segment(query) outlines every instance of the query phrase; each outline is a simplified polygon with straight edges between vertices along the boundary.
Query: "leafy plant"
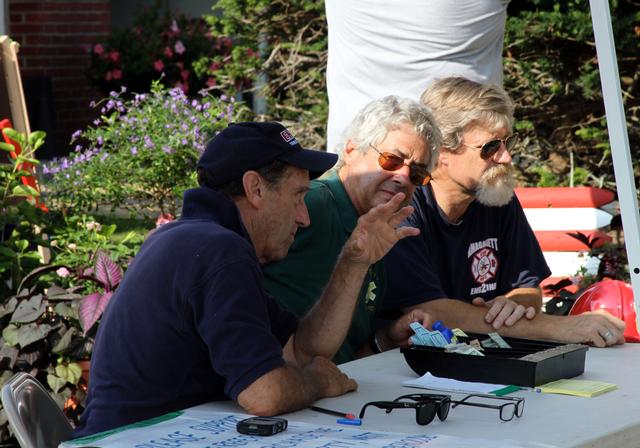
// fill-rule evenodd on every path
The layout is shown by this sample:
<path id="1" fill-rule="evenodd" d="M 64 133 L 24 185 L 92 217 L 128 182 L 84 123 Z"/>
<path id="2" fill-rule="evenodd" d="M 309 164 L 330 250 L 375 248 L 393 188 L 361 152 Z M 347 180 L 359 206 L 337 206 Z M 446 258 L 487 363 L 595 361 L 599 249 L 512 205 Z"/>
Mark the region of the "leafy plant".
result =
<path id="1" fill-rule="evenodd" d="M 43 208 L 38 206 L 39 191 L 29 184 L 28 178 L 34 175 L 33 166 L 38 164 L 35 155 L 36 150 L 44 143 L 45 133 L 41 131 L 33 132 L 29 137 L 12 129 L 3 129 L 3 133 L 11 143 L 0 143 L 0 158 L 7 154 L 6 163 L 0 163 L 0 274 L 2 278 L 0 285 L 0 305 L 23 279 L 23 274 L 38 266 L 41 261 L 41 255 L 38 251 L 38 245 L 47 246 L 41 232 L 45 224 Z"/>
<path id="2" fill-rule="evenodd" d="M 520 130 L 530 143 L 519 150 L 523 156 L 518 159 L 520 168 L 527 183 L 542 185 L 566 185 L 567 176 L 573 175 L 573 185 L 587 184 L 615 188 L 609 143 L 589 4 L 588 0 L 572 0 L 565 2 L 553 2 L 546 0 L 531 0 L 527 2 L 511 2 L 506 25 L 504 62 L 505 72 L 505 86 L 517 105 L 516 116 L 533 124 L 533 128 Z M 640 137 L 639 66 L 640 58 L 640 12 L 635 1 L 624 0 L 610 1 L 611 13 L 624 106 L 627 114 L 627 125 L 633 158 L 637 160 Z M 640 176 L 640 170 L 636 169 L 636 183 Z"/>
<path id="3" fill-rule="evenodd" d="M 95 106 L 100 107 L 101 117 L 85 130 L 75 132 L 71 141 L 76 145 L 73 154 L 44 165 L 43 171 L 47 180 L 47 201 L 67 214 L 92 209 L 104 204 L 113 210 L 119 207 L 131 210 L 135 215 L 153 211 L 175 215 L 183 191 L 196 185 L 195 166 L 207 142 L 215 133 L 240 117 L 233 98 L 204 95 L 198 99 L 189 99 L 180 88 L 167 89 L 157 80 L 148 94 L 137 94 L 127 100 L 125 88 L 119 93 L 114 92 Z"/>
<path id="4" fill-rule="evenodd" d="M 80 266 L 74 267 L 55 265 L 44 265 L 25 275 L 18 288 L 19 292 L 11 297 L 0 306 L 0 327 L 2 331 L 0 342 L 0 382 L 4 382 L 18 371 L 27 371 L 39 377 L 42 382 L 50 387 L 54 397 L 71 418 L 77 417 L 81 411 L 86 397 L 86 381 L 81 378 L 82 369 L 79 362 L 88 359 L 92 350 L 98 321 L 122 278 L 122 268 L 112 260 L 106 252 L 99 250 L 93 258 L 91 267 Z M 0 418 L 0 440 L 4 429 Z"/>
<path id="5" fill-rule="evenodd" d="M 327 57 L 327 28 L 324 2 L 320 0 L 267 1 L 263 0 L 221 0 L 216 3 L 213 14 L 205 17 L 211 28 L 211 34 L 215 36 L 234 36 L 234 46 L 230 58 L 212 57 L 202 57 L 195 66 L 198 73 L 214 77 L 222 89 L 234 89 L 257 94 L 265 99 L 267 110 L 257 110 L 266 118 L 286 123 L 302 139 L 301 144 L 311 147 L 325 147 L 325 125 L 328 112 L 325 77 Z"/>
<path id="6" fill-rule="evenodd" d="M 100 250 L 108 252 L 115 262 L 126 262 L 135 255 L 144 238 L 144 234 L 140 234 L 130 230 L 116 240 L 115 235 L 117 228 L 116 224 L 100 224 L 95 217 L 82 214 L 63 217 L 60 223 L 52 226 L 50 241 L 51 250 L 55 253 L 56 263 L 67 266 L 79 266 L 84 264 L 94 256 Z"/>

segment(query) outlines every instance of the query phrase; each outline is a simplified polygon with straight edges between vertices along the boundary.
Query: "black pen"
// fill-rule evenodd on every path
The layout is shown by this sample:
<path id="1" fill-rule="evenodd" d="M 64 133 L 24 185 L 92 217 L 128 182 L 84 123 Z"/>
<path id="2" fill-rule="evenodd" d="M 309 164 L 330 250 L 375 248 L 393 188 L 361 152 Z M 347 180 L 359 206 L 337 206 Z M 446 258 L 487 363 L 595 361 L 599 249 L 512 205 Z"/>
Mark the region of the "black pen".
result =
<path id="1" fill-rule="evenodd" d="M 346 413 L 332 410 L 319 407 L 315 406 L 311 406 L 310 409 L 314 411 L 344 418 L 352 420 L 356 419 L 354 414 L 350 413 Z"/>

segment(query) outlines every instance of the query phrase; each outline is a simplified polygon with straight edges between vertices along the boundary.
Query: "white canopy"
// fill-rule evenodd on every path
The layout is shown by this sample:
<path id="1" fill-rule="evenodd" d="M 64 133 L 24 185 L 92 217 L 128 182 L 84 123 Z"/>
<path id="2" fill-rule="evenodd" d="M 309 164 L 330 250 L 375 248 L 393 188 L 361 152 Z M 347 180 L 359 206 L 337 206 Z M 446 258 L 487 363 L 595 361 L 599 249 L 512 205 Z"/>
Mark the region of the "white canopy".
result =
<path id="1" fill-rule="evenodd" d="M 621 92 L 620 81 L 611 22 L 609 5 L 607 0 L 590 0 L 590 5 L 601 81 L 616 182 L 622 220 L 630 276 L 634 294 L 636 316 L 640 316 L 640 219 L 633 168 L 633 162 L 631 157 L 624 110 Z M 636 321 L 640 332 L 640 319 L 636 318 Z"/>

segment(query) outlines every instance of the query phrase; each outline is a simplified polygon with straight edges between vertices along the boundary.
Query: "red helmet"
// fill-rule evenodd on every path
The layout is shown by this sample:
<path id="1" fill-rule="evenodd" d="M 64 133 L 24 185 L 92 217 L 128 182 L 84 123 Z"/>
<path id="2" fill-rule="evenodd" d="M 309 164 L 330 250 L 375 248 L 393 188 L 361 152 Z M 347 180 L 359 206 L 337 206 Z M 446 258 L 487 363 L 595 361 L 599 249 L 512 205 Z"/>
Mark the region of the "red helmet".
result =
<path id="1" fill-rule="evenodd" d="M 633 291 L 630 284 L 617 280 L 604 280 L 594 284 L 585 290 L 576 300 L 568 315 L 577 315 L 586 312 L 601 309 L 605 310 L 616 317 L 626 322 L 626 327 L 624 332 L 625 342 L 640 342 L 640 336 L 636 324 L 636 316 L 634 305 Z"/>

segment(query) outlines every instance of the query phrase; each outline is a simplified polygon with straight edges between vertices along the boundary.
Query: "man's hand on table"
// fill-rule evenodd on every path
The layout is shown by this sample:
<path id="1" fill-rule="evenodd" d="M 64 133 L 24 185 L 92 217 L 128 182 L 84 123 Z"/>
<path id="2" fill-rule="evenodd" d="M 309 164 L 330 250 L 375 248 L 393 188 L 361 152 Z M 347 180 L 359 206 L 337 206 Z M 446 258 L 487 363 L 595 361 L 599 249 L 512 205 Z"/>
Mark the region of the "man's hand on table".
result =
<path id="1" fill-rule="evenodd" d="M 603 347 L 621 344 L 625 342 L 624 336 L 625 322 L 617 318 L 604 310 L 599 310 L 592 312 L 588 312 L 578 315 L 567 317 L 558 328 L 558 339 L 566 342 L 591 344 L 597 347 Z"/>
<path id="2" fill-rule="evenodd" d="M 511 327 L 523 317 L 529 320 L 533 319 L 536 315 L 536 309 L 530 306 L 526 307 L 510 299 L 503 295 L 487 301 L 479 297 L 474 298 L 472 302 L 473 305 L 487 308 L 488 310 L 485 316 L 486 323 L 492 325 L 493 328 L 497 330 L 503 326 Z"/>

